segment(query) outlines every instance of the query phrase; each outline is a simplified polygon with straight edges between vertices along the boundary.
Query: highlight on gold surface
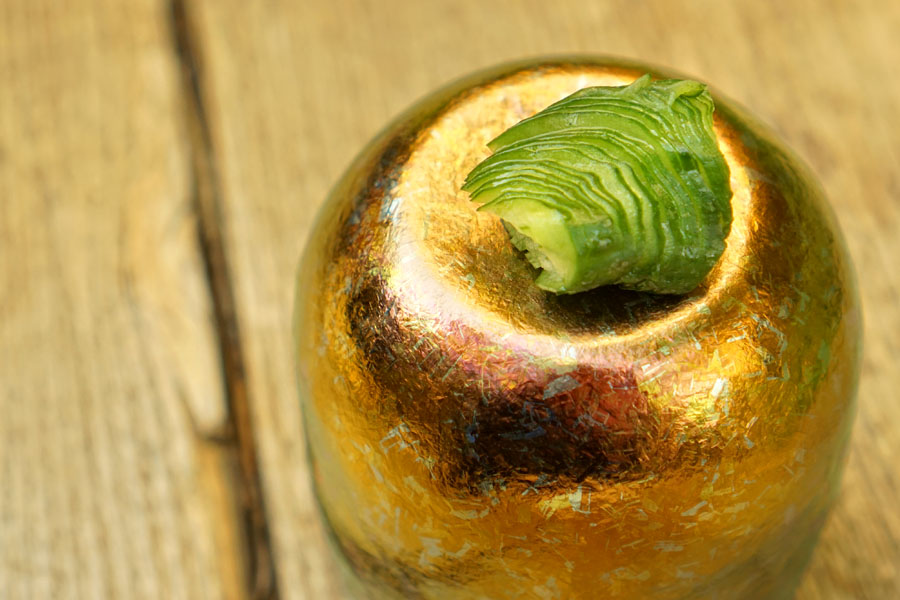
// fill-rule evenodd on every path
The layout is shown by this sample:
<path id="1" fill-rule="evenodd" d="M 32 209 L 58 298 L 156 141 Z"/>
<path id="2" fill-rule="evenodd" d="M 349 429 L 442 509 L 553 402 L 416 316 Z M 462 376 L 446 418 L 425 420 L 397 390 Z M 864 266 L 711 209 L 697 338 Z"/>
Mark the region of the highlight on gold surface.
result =
<path id="1" fill-rule="evenodd" d="M 626 84 L 651 68 L 603 60 L 574 59 L 507 67 L 449 86 L 411 109 L 365 150 L 338 183 L 318 220 L 298 272 L 296 319 L 300 390 L 318 500 L 351 584 L 361 598 L 789 598 L 835 495 L 852 420 L 858 365 L 859 305 L 847 252 L 820 189 L 800 163 L 739 109 L 716 96 L 715 133 L 731 174 L 733 222 L 723 256 L 701 286 L 682 298 L 603 288 L 562 298 L 533 286 L 534 271 L 516 252 L 496 216 L 477 212 L 460 186 L 471 168 L 489 154 L 485 143 L 518 121 L 585 86 Z"/>

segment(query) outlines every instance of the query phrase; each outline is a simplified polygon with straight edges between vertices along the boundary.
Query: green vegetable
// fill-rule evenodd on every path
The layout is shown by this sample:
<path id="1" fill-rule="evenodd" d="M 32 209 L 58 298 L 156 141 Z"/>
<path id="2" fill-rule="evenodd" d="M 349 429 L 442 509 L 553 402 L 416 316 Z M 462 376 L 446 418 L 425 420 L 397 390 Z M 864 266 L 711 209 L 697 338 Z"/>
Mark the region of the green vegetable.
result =
<path id="1" fill-rule="evenodd" d="M 628 86 L 584 88 L 512 127 L 488 144 L 494 153 L 469 173 L 463 188 L 482 204 L 479 208 L 502 218 L 514 245 L 525 253 L 531 264 L 543 270 L 535 281 L 540 288 L 561 294 L 576 293 L 612 283 L 634 290 L 679 294 L 693 290 L 705 277 L 722 254 L 732 220 L 728 166 L 718 148 L 712 125 L 713 101 L 703 84 L 688 80 L 652 81 L 647 74 Z"/>

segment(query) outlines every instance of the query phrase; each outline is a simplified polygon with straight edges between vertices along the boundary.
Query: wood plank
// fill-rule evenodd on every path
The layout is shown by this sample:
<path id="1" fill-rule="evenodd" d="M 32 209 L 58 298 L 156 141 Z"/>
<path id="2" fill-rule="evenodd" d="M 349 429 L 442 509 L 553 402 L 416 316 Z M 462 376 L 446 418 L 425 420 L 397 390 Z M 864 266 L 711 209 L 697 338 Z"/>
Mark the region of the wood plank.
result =
<path id="1" fill-rule="evenodd" d="M 61 2 L 30 0 L 0 6 L 0 468 L 0 598 L 240 598 L 244 587 L 242 541 L 236 519 L 231 451 L 220 441 L 228 425 L 219 355 L 192 200 L 191 163 L 184 127 L 179 75 L 166 3 L 159 0 Z"/>
<path id="2" fill-rule="evenodd" d="M 195 16 L 207 71 L 203 79 L 223 188 L 227 248 L 233 261 L 239 320 L 244 332 L 250 400 L 255 422 L 282 594 L 287 598 L 330 598 L 335 593 L 310 493 L 291 360 L 290 326 L 294 266 L 318 205 L 353 155 L 379 128 L 416 98 L 455 77 L 490 64 L 529 55 L 577 51 L 625 55 L 667 65 L 709 81 L 774 125 L 821 177 L 845 231 L 858 268 L 866 314 L 866 347 L 858 422 L 841 502 L 829 523 L 799 597 L 808 600 L 831 598 L 885 598 L 900 587 L 900 519 L 892 508 L 900 483 L 893 456 L 900 454 L 900 405 L 889 401 L 900 386 L 900 374 L 891 364 L 898 350 L 894 332 L 900 330 L 900 275 L 892 266 L 900 252 L 900 205 L 890 200 L 900 189 L 895 171 L 898 160 L 894 132 L 900 119 L 900 83 L 891 76 L 898 57 L 893 36 L 900 28 L 900 5 L 890 0 L 849 3 L 806 0 L 772 3 L 675 2 L 667 0 L 640 2 L 379 2 L 335 0 L 325 3 L 200 0 Z"/>

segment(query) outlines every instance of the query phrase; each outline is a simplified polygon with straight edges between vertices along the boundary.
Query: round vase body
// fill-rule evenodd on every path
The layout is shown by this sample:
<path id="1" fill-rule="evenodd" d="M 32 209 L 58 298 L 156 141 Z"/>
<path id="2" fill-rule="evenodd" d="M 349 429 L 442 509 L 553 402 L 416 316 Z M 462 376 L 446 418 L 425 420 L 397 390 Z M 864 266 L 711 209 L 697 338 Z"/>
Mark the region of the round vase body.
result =
<path id="1" fill-rule="evenodd" d="M 740 109 L 716 95 L 715 133 L 730 170 L 734 219 L 725 253 L 701 286 L 686 296 L 670 297 L 606 288 L 559 297 L 534 286 L 535 271 L 512 246 L 500 220 L 477 209 L 460 187 L 467 173 L 490 153 L 485 144 L 512 125 L 585 86 L 626 84 L 656 68 L 610 60 L 577 58 L 508 66 L 455 83 L 415 105 L 369 144 L 340 180 L 318 216 L 299 269 L 296 318 L 300 393 L 318 501 L 356 595 L 361 598 L 500 599 L 686 598 L 747 599 L 790 597 L 837 491 L 854 410 L 860 328 L 859 300 L 844 243 L 819 186 L 793 155 Z"/>

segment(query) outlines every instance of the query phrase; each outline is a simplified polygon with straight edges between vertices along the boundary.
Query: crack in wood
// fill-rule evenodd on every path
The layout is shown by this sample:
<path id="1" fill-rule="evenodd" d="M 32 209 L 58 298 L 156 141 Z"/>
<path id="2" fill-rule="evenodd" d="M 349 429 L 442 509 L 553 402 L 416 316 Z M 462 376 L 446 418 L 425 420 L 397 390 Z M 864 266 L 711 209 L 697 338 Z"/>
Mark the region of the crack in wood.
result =
<path id="1" fill-rule="evenodd" d="M 171 24 L 173 39 L 181 70 L 186 124 L 192 161 L 193 206 L 197 216 L 199 242 L 213 306 L 215 325 L 222 365 L 228 411 L 229 444 L 236 455 L 234 480 L 246 547 L 247 596 L 254 600 L 279 599 L 271 541 L 259 476 L 257 454 L 250 413 L 244 361 L 232 282 L 223 239 L 224 219 L 221 209 L 221 190 L 202 86 L 202 57 L 196 41 L 196 29 L 186 0 L 171 0 Z"/>

